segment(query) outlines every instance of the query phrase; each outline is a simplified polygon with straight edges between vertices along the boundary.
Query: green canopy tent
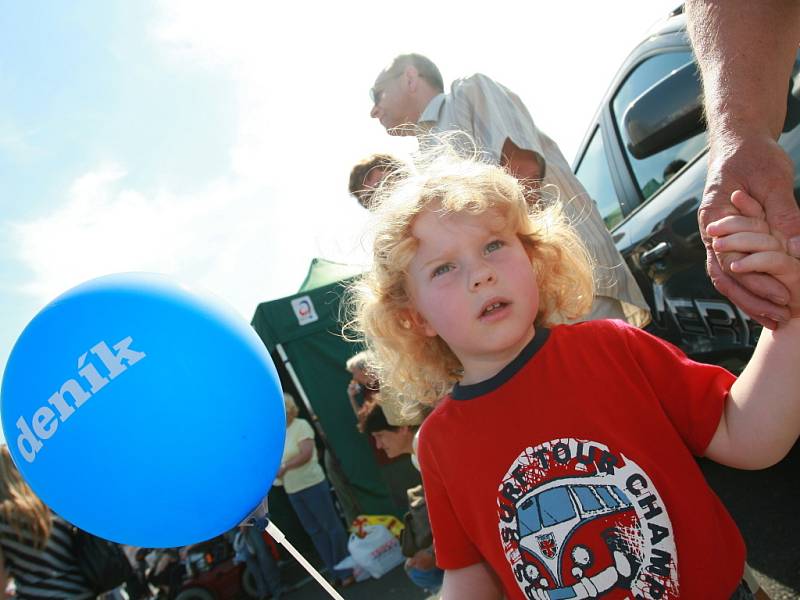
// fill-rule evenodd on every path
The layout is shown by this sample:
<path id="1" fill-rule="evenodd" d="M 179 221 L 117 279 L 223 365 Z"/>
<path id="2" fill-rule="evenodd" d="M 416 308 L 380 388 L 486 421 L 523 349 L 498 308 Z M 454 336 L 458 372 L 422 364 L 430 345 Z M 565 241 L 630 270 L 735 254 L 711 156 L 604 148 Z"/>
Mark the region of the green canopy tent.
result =
<path id="1" fill-rule="evenodd" d="M 342 302 L 347 284 L 361 272 L 359 268 L 314 258 L 298 294 L 259 304 L 251 323 L 270 352 L 282 376 L 284 389 L 294 392 L 304 418 L 308 418 L 317 431 L 317 439 L 336 460 L 324 460 L 328 469 L 337 468 L 346 481 L 357 511 L 363 514 L 392 514 L 401 516 L 405 509 L 392 500 L 389 489 L 384 481 L 367 438 L 356 430 L 356 421 L 346 391 L 351 376 L 344 367 L 346 360 L 361 349 L 342 337 L 343 306 Z M 289 538 L 305 537 L 294 516 L 280 488 L 274 488 L 269 499 L 271 516 Z M 341 499 L 347 492 L 337 487 L 337 496 Z M 338 478 L 329 473 L 329 479 L 336 484 Z M 416 484 L 410 479 L 407 488 Z"/>

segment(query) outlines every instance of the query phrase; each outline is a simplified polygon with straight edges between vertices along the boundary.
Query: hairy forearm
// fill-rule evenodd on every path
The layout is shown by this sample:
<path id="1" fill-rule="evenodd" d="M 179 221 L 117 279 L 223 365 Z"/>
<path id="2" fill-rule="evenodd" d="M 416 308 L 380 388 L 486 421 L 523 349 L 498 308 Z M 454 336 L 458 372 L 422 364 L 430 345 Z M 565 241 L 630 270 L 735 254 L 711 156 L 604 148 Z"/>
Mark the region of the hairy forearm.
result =
<path id="1" fill-rule="evenodd" d="M 800 339 L 800 319 L 792 319 L 788 324 L 782 325 L 775 331 L 763 330 L 757 347 L 748 365 L 732 388 L 724 410 L 722 427 L 725 431 L 725 457 L 719 457 L 721 462 L 735 467 L 752 469 L 768 467 L 782 459 L 796 441 L 800 432 Z"/>
<path id="2" fill-rule="evenodd" d="M 784 120 L 789 77 L 800 37 L 800 3 L 796 0 L 688 0 L 686 4 L 689 31 L 700 68 L 703 74 L 706 108 L 712 140 L 721 136 L 757 133 L 778 137 Z"/>

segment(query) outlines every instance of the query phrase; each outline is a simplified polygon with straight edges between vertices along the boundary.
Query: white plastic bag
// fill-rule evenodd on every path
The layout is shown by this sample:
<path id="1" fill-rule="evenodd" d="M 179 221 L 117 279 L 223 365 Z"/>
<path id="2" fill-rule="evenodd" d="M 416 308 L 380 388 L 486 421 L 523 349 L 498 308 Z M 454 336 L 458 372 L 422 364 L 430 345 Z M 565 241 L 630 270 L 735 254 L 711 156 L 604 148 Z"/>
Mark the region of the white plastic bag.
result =
<path id="1" fill-rule="evenodd" d="M 404 562 L 399 540 L 383 525 L 369 525 L 362 527 L 366 533 L 365 537 L 361 538 L 354 534 L 349 537 L 348 549 L 355 563 L 364 569 L 374 578 L 379 578 L 397 566 Z"/>
<path id="2" fill-rule="evenodd" d="M 347 557 L 335 565 L 333 566 L 337 570 L 342 570 L 351 569 L 356 582 L 361 582 L 370 578 L 370 574 L 353 560 L 352 556 L 348 555 Z"/>

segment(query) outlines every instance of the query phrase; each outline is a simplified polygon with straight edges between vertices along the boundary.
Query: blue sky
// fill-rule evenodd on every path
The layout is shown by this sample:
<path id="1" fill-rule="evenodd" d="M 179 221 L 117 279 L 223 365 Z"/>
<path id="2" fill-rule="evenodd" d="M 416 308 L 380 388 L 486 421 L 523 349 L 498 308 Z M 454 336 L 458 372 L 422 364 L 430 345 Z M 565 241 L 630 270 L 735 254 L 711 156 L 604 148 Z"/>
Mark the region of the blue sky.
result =
<path id="1" fill-rule="evenodd" d="M 369 115 L 368 90 L 377 72 L 396 53 L 411 51 L 426 53 L 439 65 L 447 81 L 481 70 L 521 94 L 541 128 L 555 139 L 570 161 L 612 75 L 642 34 L 677 3 L 671 1 L 601 3 L 575 0 L 555 3 L 501 1 L 490 4 L 412 2 L 380 7 L 365 3 L 299 3 L 295 6 L 251 2 L 119 1 L 33 2 L 4 2 L 0 26 L 0 371 L 25 324 L 53 297 L 85 280 L 111 272 L 137 270 L 161 272 L 217 293 L 249 320 L 258 302 L 296 292 L 313 256 L 364 265 L 367 217 L 345 192 L 349 167 L 371 151 L 410 152 L 414 141 L 390 139 Z M 411 15 L 419 15 L 423 26 L 415 26 Z"/>

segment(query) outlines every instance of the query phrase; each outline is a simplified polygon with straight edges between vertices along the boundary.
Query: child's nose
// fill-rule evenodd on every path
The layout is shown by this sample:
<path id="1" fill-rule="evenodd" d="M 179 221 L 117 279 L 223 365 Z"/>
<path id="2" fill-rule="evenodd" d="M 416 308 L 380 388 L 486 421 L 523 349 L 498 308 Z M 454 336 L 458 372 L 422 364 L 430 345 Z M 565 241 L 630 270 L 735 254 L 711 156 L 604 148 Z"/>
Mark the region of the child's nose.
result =
<path id="1" fill-rule="evenodd" d="M 489 264 L 483 263 L 474 268 L 471 273 L 470 286 L 473 290 L 477 289 L 491 282 L 495 282 L 495 275 Z"/>

